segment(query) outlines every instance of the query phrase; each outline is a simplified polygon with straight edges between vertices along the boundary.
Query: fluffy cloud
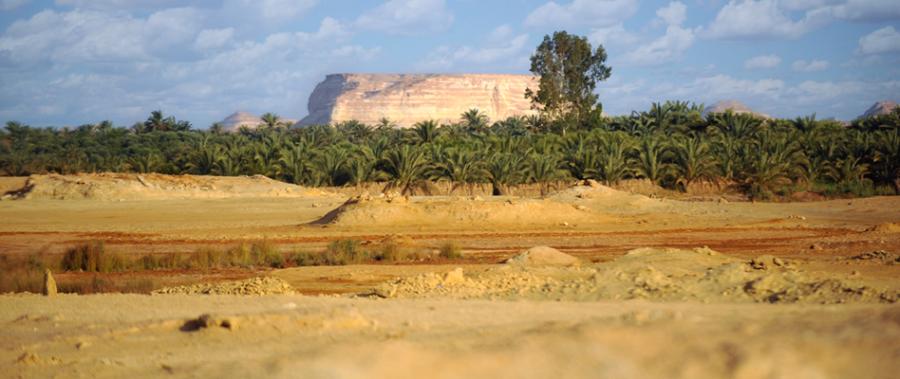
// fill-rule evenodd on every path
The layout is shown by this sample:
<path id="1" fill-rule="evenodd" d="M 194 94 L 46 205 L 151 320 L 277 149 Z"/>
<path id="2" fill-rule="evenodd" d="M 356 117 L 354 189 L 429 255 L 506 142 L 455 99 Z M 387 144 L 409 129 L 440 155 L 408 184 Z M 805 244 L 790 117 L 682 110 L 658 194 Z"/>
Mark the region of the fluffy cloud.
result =
<path id="1" fill-rule="evenodd" d="M 777 67 L 781 63 L 781 59 L 778 55 L 762 55 L 753 57 L 749 59 L 744 62 L 744 67 L 748 69 L 764 69 Z"/>
<path id="2" fill-rule="evenodd" d="M 812 60 L 808 61 L 802 60 L 798 60 L 793 62 L 792 66 L 791 66 L 794 71 L 809 72 L 821 71 L 827 69 L 829 66 L 829 62 L 824 60 Z"/>
<path id="3" fill-rule="evenodd" d="M 232 40 L 234 33 L 234 29 L 229 27 L 230 28 L 214 29 L 203 29 L 197 36 L 194 43 L 194 47 L 199 50 L 206 50 L 221 47 L 225 45 Z"/>
<path id="4" fill-rule="evenodd" d="M 193 120 L 200 128 L 238 108 L 258 113 L 272 111 L 287 116 L 302 116 L 309 91 L 328 72 L 350 70 L 378 56 L 380 49 L 348 43 L 351 32 L 345 24 L 326 16 L 313 31 L 272 33 L 257 39 L 241 40 L 233 28 L 204 28 L 200 23 L 203 19 L 188 8 L 174 8 L 153 12 L 142 18 L 118 11 L 107 11 L 75 9 L 67 12 L 45 11 L 10 25 L 0 39 L 0 64 L 8 67 L 0 72 L 5 91 L 0 94 L 0 118 L 15 119 L 42 124 L 69 125 L 109 118 L 126 125 L 143 118 L 151 109 L 162 109 L 181 118 Z"/>
<path id="5" fill-rule="evenodd" d="M 494 29 L 490 34 L 485 46 L 475 48 L 468 46 L 453 48 L 445 46 L 439 47 L 428 54 L 425 59 L 417 64 L 417 69 L 421 71 L 440 70 L 449 70 L 461 63 L 466 63 L 482 65 L 493 64 L 501 64 L 512 65 L 521 70 L 527 68 L 527 50 L 528 34 L 521 34 L 512 36 L 512 30 L 507 24 Z"/>
<path id="6" fill-rule="evenodd" d="M 392 34 L 416 34 L 426 31 L 433 32 L 447 29 L 453 22 L 454 16 L 446 7 L 445 0 L 390 0 L 374 9 L 359 16 L 356 21 L 356 25 L 363 29 L 383 31 Z"/>
<path id="7" fill-rule="evenodd" d="M 893 26 L 888 26 L 877 30 L 859 39 L 859 47 L 858 51 L 863 54 L 880 54 L 885 53 L 900 52 L 900 34 L 895 30 Z"/>
<path id="8" fill-rule="evenodd" d="M 668 25 L 681 25 L 686 19 L 686 13 L 687 7 L 679 1 L 673 1 L 667 6 L 657 10 L 656 15 Z"/>
<path id="9" fill-rule="evenodd" d="M 553 1 L 548 2 L 534 10 L 526 17 L 525 25 L 535 27 L 569 27 L 582 26 L 605 27 L 612 26 L 634 15 L 638 8 L 638 1 L 634 0 L 573 0 L 572 2 L 562 5 Z"/>
<path id="10" fill-rule="evenodd" d="M 626 30 L 621 22 L 612 26 L 592 29 L 588 36 L 589 41 L 595 46 L 601 44 L 607 47 L 612 46 L 629 46 L 639 41 L 639 39 L 636 35 Z"/>
<path id="11" fill-rule="evenodd" d="M 805 18 L 794 21 L 778 6 L 778 2 L 773 0 L 731 0 L 718 13 L 713 21 L 706 30 L 706 35 L 713 38 L 730 39 L 771 37 L 783 37 L 796 38 L 819 26 L 823 25 L 828 19 L 826 15 L 818 11 L 807 12 Z"/>
<path id="12" fill-rule="evenodd" d="M 28 19 L 14 22 L 0 39 L 0 53 L 8 53 L 14 62 L 25 63 L 56 62 L 54 63 L 140 59 L 147 59 L 172 47 L 192 41 L 202 19 L 192 8 L 174 8 L 152 13 L 147 19 L 142 19 L 96 11 L 76 11 L 58 13 L 51 10 L 42 11 Z"/>
<path id="13" fill-rule="evenodd" d="M 822 8 L 821 11 L 826 12 L 835 18 L 856 21 L 873 21 L 894 20 L 900 18 L 900 2 L 893 0 L 850 0 Z"/>
<path id="14" fill-rule="evenodd" d="M 667 24 L 666 31 L 664 35 L 627 53 L 624 57 L 627 62 L 642 65 L 658 65 L 679 57 L 694 44 L 695 36 L 694 31 L 680 26 L 686 18 L 686 7 L 683 3 L 675 1 L 657 11 L 656 14 L 661 21 Z"/>

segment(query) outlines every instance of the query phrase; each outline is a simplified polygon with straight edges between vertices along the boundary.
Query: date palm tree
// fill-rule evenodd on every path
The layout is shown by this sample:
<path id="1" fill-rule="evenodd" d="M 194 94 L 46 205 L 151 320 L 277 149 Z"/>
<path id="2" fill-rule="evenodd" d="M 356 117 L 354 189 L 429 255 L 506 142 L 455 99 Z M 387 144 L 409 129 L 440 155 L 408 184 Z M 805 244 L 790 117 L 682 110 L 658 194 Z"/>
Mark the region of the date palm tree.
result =
<path id="1" fill-rule="evenodd" d="M 433 120 L 425 120 L 414 124 L 413 130 L 416 136 L 419 143 L 424 144 L 434 142 L 435 138 L 438 136 L 439 128 L 437 121 Z"/>
<path id="2" fill-rule="evenodd" d="M 490 121 L 488 117 L 477 108 L 473 108 L 468 110 L 461 115 L 461 121 L 464 127 L 471 132 L 482 132 L 486 130 Z"/>
<path id="3" fill-rule="evenodd" d="M 390 189 L 399 190 L 403 195 L 411 194 L 418 188 L 424 188 L 423 180 L 429 169 L 429 163 L 426 158 L 424 149 L 414 145 L 403 145 L 388 151 L 383 162 L 383 167 L 389 178 L 389 183 L 386 189 Z"/>
<path id="4" fill-rule="evenodd" d="M 464 187 L 469 195 L 471 195 L 473 185 L 486 179 L 488 175 L 484 162 L 476 156 L 475 152 L 464 147 L 451 147 L 446 149 L 440 160 L 434 162 L 435 167 L 431 176 L 436 179 L 445 179 L 451 182 L 450 194 L 461 187 Z"/>
<path id="5" fill-rule="evenodd" d="M 527 164 L 528 171 L 527 173 L 528 177 L 531 182 L 539 184 L 541 197 L 545 197 L 551 188 L 560 180 L 565 179 L 567 171 L 560 169 L 561 164 L 561 160 L 556 154 L 541 154 L 535 153 L 530 155 Z"/>
<path id="6" fill-rule="evenodd" d="M 688 187 L 693 183 L 703 180 L 709 180 L 712 176 L 713 168 L 715 162 L 711 160 L 709 144 L 697 135 L 692 136 L 685 136 L 675 140 L 673 160 L 676 174 L 676 183 L 683 191 L 687 191 Z"/>
<path id="7" fill-rule="evenodd" d="M 616 184 L 627 177 L 632 174 L 629 164 L 629 154 L 633 148 L 630 140 L 626 138 L 626 134 L 620 132 L 606 133 L 597 135 L 598 145 L 596 165 L 587 171 L 592 178 L 603 181 L 606 185 Z"/>
<path id="8" fill-rule="evenodd" d="M 527 176 L 527 168 L 523 156 L 520 154 L 497 152 L 488 157 L 487 166 L 488 178 L 492 186 L 492 194 L 495 196 L 505 196 L 510 194 L 510 187 L 520 184 Z"/>
<path id="9" fill-rule="evenodd" d="M 312 165 L 311 158 L 313 154 L 308 145 L 302 142 L 297 143 L 288 143 L 285 148 L 279 151 L 279 156 L 278 163 L 280 166 L 280 171 L 286 181 L 297 184 L 307 184 L 311 182 L 310 177 L 310 172 Z"/>
<path id="10" fill-rule="evenodd" d="M 636 165 L 636 174 L 641 177 L 648 179 L 655 184 L 659 184 L 664 177 L 670 173 L 671 169 L 671 165 L 665 162 L 669 154 L 669 147 L 662 138 L 651 135 L 642 137 L 638 146 L 638 155 L 635 161 Z"/>

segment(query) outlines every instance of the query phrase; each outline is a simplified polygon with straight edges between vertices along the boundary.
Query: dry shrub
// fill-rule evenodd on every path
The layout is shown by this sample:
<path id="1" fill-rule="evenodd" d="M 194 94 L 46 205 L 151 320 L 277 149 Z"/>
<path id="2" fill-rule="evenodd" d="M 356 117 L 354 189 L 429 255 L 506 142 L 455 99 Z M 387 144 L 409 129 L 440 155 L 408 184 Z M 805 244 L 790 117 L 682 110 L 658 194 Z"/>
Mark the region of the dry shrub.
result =
<path id="1" fill-rule="evenodd" d="M 463 257 L 461 248 L 454 242 L 448 241 L 441 245 L 439 249 L 439 257 L 445 259 L 462 259 Z"/>
<path id="2" fill-rule="evenodd" d="M 101 272 L 106 273 L 126 270 L 128 265 L 126 261 L 122 255 L 117 253 L 108 253 L 105 249 L 105 245 L 103 241 L 90 241 L 90 242 L 75 246 L 64 253 L 61 263 L 62 270 L 67 271 Z"/>

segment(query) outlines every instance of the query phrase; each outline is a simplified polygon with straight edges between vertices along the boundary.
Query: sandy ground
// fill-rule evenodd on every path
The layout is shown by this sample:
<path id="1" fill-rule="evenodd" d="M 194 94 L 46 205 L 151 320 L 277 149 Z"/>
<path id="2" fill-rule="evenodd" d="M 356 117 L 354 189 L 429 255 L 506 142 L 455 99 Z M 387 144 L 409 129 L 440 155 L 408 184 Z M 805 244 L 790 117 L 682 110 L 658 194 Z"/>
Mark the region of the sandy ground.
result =
<path id="1" fill-rule="evenodd" d="M 110 250 L 128 254 L 187 252 L 206 246 L 230 246 L 241 241 L 266 238 L 285 252 L 317 251 L 335 239 L 352 238 L 370 242 L 401 236 L 414 248 L 432 249 L 449 240 L 463 247 L 464 261 L 427 264 L 291 268 L 264 273 L 287 282 L 300 294 L 261 296 L 145 295 L 58 296 L 0 295 L 0 368 L 13 377 L 154 377 L 158 376 L 201 377 L 295 376 L 306 377 L 546 377 L 796 378 L 893 377 L 900 369 L 900 309 L 895 303 L 900 284 L 900 266 L 892 261 L 853 259 L 861 254 L 883 250 L 890 258 L 900 251 L 900 196 L 798 203 L 700 202 L 652 198 L 594 186 L 571 187 L 545 199 L 519 198 L 361 196 L 347 201 L 348 197 L 276 184 L 280 191 L 268 191 L 264 180 L 247 178 L 232 188 L 208 178 L 156 178 L 155 189 L 118 176 L 114 188 L 96 183 L 111 181 L 110 177 L 48 179 L 27 199 L 0 201 L 0 255 L 55 254 L 80 241 L 102 239 Z M 546 244 L 581 259 L 579 267 L 514 271 L 498 263 L 522 250 Z M 753 261 L 764 254 L 787 264 L 755 269 Z M 217 324 L 195 330 L 197 316 L 213 314 Z M 216 192 L 194 196 L 190 184 L 199 181 Z M 180 188 L 175 199 L 159 195 L 162 188 Z M 240 195 L 240 185 L 254 185 L 253 196 Z M 462 268 L 462 280 L 447 277 L 456 266 Z M 0 182 L 11 189 L 24 180 L 12 178 Z M 704 246 L 717 254 L 691 256 Z M 628 251 L 650 246 L 651 256 Z M 486 291 L 503 286 L 523 291 Z M 78 181 L 95 185 L 89 192 Z"/>

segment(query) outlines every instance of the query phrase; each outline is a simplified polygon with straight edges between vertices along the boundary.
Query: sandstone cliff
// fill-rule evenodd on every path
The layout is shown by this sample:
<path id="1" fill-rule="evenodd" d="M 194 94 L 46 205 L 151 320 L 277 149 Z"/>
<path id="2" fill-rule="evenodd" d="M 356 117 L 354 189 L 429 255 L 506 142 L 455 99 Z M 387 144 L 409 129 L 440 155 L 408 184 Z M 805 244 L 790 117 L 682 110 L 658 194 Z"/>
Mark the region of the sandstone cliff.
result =
<path id="1" fill-rule="evenodd" d="M 532 114 L 529 101 L 524 96 L 526 88 L 538 89 L 530 75 L 468 74 L 348 74 L 329 74 L 325 80 L 317 85 L 310 96 L 308 107 L 309 115 L 301 120 L 298 125 L 328 124 L 351 120 L 357 120 L 367 124 L 377 124 L 381 118 L 387 118 L 402 127 L 409 127 L 420 120 L 435 119 L 442 123 L 455 122 L 460 119 L 460 114 L 472 108 L 477 108 L 489 117 L 492 121 L 506 118 L 510 116 Z"/>

